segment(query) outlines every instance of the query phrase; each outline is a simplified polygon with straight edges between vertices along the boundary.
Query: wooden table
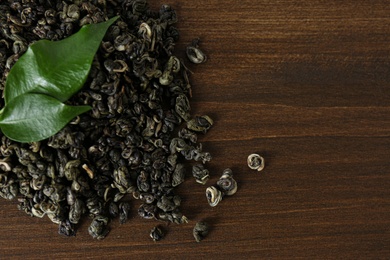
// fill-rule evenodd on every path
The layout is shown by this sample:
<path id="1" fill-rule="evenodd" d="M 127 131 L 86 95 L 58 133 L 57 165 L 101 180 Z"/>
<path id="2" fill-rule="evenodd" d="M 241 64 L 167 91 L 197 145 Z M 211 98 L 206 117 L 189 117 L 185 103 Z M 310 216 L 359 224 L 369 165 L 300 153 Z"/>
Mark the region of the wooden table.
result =
<path id="1" fill-rule="evenodd" d="M 182 210 L 190 220 L 189 224 L 164 226 L 168 234 L 162 241 L 154 243 L 149 237 L 149 230 L 158 223 L 141 219 L 136 213 L 137 201 L 133 204 L 132 218 L 126 224 L 112 223 L 110 235 L 102 241 L 92 240 L 87 231 L 89 219 L 80 225 L 76 238 L 69 238 L 57 235 L 57 227 L 47 219 L 30 218 L 16 208 L 17 201 L 0 200 L 0 257 L 68 258 L 177 259 L 204 259 L 319 258 L 390 258 L 390 11 L 388 1 L 375 0 L 313 1 L 285 0 L 272 1 L 234 0 L 219 1 L 213 0 L 183 1 L 168 1 L 178 12 L 181 40 L 176 49 L 179 53 L 193 38 L 201 37 L 201 46 L 208 56 L 208 61 L 202 65 L 190 65 L 193 90 L 192 106 L 194 114 L 209 114 L 216 122 L 211 131 L 199 139 L 214 158 L 208 165 L 213 176 L 207 184 L 214 184 L 226 167 L 231 167 L 239 186 L 238 192 L 233 196 L 225 199 L 214 209 L 208 205 L 204 194 L 205 188 L 189 178 L 177 191 L 183 198 Z M 206 220 L 211 226 L 210 235 L 203 241 L 197 244 L 192 237 L 192 227 L 199 220 Z M 266 168 L 258 173 L 249 169 L 246 163 L 247 156 L 254 152 L 262 154 L 266 161 Z M 151 3 L 156 9 L 163 2 Z"/>

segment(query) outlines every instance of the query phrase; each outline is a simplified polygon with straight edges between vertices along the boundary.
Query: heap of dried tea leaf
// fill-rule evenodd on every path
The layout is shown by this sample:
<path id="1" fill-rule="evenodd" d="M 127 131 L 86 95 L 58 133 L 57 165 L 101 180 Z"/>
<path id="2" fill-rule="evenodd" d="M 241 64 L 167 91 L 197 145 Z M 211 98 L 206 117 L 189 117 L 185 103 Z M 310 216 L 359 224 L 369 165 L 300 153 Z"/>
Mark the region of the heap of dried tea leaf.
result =
<path id="1" fill-rule="evenodd" d="M 206 115 L 192 117 L 189 102 L 191 88 L 188 72 L 182 61 L 174 53 L 174 47 L 180 35 L 175 25 L 177 20 L 175 11 L 168 5 L 162 5 L 159 11 L 150 10 L 146 0 L 75 1 L 10 1 L 0 2 L 0 90 L 4 91 L 5 83 L 12 67 L 34 42 L 45 39 L 56 42 L 75 34 L 84 25 L 101 23 L 115 16 L 120 16 L 108 29 L 92 61 L 90 72 L 82 89 L 67 99 L 66 106 L 90 106 L 91 110 L 78 116 L 54 135 L 44 140 L 27 143 L 20 143 L 0 134 L 0 196 L 7 199 L 19 198 L 19 209 L 34 217 L 48 217 L 59 226 L 59 234 L 75 236 L 78 223 L 84 217 L 89 216 L 92 220 L 88 230 L 89 234 L 96 239 L 103 239 L 109 232 L 109 222 L 114 219 L 125 224 L 136 206 L 140 217 L 176 223 L 186 223 L 187 219 L 180 210 L 181 200 L 174 189 L 184 181 L 186 168 L 183 161 L 190 160 L 206 164 L 211 158 L 210 154 L 203 151 L 201 144 L 197 142 L 197 134 L 207 132 L 214 122 Z M 200 62 L 205 58 L 198 48 L 198 43 L 194 42 L 187 51 L 193 61 Z M 200 172 L 197 177 L 202 184 L 208 179 Z M 76 51 L 87 46 L 78 44 L 71 47 Z M 3 105 L 9 101 L 1 99 L 0 104 Z M 154 238 L 159 237 L 156 230 Z"/>

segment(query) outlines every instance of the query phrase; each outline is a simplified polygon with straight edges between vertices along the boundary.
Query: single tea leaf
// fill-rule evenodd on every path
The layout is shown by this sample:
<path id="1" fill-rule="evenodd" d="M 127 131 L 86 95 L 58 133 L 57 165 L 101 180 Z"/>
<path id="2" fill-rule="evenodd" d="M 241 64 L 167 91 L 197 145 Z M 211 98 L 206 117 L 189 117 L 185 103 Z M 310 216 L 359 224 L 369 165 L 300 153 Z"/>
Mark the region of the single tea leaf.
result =
<path id="1" fill-rule="evenodd" d="M 0 126 L 4 135 L 13 140 L 20 142 L 31 142 L 45 139 L 53 135 L 59 131 L 76 116 L 85 112 L 92 108 L 88 106 L 72 106 L 66 105 L 54 98 L 44 94 L 31 93 L 27 93 L 18 96 L 10 101 L 4 108 L 0 116 Z"/>
<path id="2" fill-rule="evenodd" d="M 105 22 L 83 26 L 78 32 L 63 40 L 59 41 L 55 41 L 41 40 L 31 45 L 26 52 L 15 64 L 10 71 L 7 77 L 4 93 L 4 98 L 6 104 L 18 96 L 30 92 L 46 94 L 51 96 L 63 102 L 67 100 L 74 94 L 80 90 L 85 82 L 89 73 L 94 56 L 108 28 L 118 17 L 115 17 Z"/>

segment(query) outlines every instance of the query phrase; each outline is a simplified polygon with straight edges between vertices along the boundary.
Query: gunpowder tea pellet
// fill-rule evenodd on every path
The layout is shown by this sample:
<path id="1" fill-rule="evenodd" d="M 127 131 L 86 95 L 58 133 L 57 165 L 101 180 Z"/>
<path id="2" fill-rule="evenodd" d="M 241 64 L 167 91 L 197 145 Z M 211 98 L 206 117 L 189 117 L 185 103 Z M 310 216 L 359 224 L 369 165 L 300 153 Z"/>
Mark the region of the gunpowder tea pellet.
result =
<path id="1" fill-rule="evenodd" d="M 197 222 L 193 229 L 193 235 L 196 241 L 196 242 L 200 242 L 202 240 L 208 235 L 209 231 L 209 225 L 205 222 L 201 221 L 203 222 Z"/>
<path id="2" fill-rule="evenodd" d="M 95 217 L 88 228 L 88 231 L 89 233 L 92 237 L 97 239 L 100 240 L 105 238 L 109 231 L 109 230 L 107 227 L 107 226 L 109 219 L 106 217 L 100 215 Z"/>
<path id="3" fill-rule="evenodd" d="M 65 221 L 60 223 L 58 232 L 60 235 L 71 236 L 75 236 L 76 234 L 74 227 L 74 226 L 69 220 L 65 220 Z"/>
<path id="4" fill-rule="evenodd" d="M 206 189 L 206 197 L 208 202 L 211 207 L 214 207 L 222 200 L 223 196 L 222 192 L 214 186 L 211 186 Z"/>
<path id="5" fill-rule="evenodd" d="M 199 47 L 199 39 L 196 39 L 192 41 L 192 43 L 188 46 L 187 47 L 186 52 L 188 59 L 192 62 L 196 64 L 203 63 L 207 60 L 207 58 L 206 56 Z"/>
<path id="6" fill-rule="evenodd" d="M 162 230 L 159 226 L 157 226 L 153 228 L 152 229 L 150 232 L 150 236 L 153 240 L 153 241 L 157 242 L 155 241 L 160 241 L 164 236 L 164 234 Z"/>
<path id="7" fill-rule="evenodd" d="M 210 176 L 209 175 L 209 171 L 206 169 L 205 169 L 203 164 L 198 163 L 192 166 L 192 174 L 196 181 L 196 182 L 205 185 L 208 180 Z"/>
<path id="8" fill-rule="evenodd" d="M 225 169 L 222 175 L 218 181 L 217 182 L 217 187 L 222 191 L 223 195 L 231 196 L 232 195 L 236 193 L 237 189 L 237 183 L 233 178 L 233 174 L 231 169 L 230 168 L 226 168 L 228 169 Z"/>
<path id="9" fill-rule="evenodd" d="M 130 212 L 131 207 L 129 203 L 127 202 L 121 202 L 119 205 L 118 209 L 119 211 L 119 220 L 121 224 L 123 224 L 128 220 Z"/>
<path id="10" fill-rule="evenodd" d="M 257 154 L 252 154 L 248 156 L 247 163 L 249 168 L 255 170 L 259 171 L 263 170 L 265 166 L 264 159 L 263 157 Z"/>

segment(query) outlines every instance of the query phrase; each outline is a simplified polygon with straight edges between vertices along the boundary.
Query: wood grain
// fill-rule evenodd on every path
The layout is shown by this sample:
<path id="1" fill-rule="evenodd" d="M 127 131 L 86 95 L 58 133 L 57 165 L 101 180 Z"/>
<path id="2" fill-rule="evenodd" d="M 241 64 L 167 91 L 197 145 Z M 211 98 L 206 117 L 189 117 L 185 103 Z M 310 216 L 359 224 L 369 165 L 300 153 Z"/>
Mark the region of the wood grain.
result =
<path id="1" fill-rule="evenodd" d="M 110 235 L 103 241 L 92 240 L 87 231 L 88 221 L 82 224 L 75 238 L 68 238 L 57 235 L 57 227 L 48 220 L 31 218 L 16 209 L 17 201 L 0 200 L 0 244 L 1 258 L 78 258 L 187 259 L 334 258 L 363 258 L 390 259 L 390 25 L 390 6 L 387 1 L 374 0 L 314 1 L 285 0 L 269 1 L 231 0 L 221 1 L 213 0 L 183 1 L 171 0 L 170 4 L 177 10 L 181 35 L 177 50 L 182 50 L 193 38 L 201 37 L 201 45 L 208 56 L 208 62 L 202 65 L 190 65 L 193 90 L 192 106 L 194 114 L 210 114 L 215 120 L 215 126 L 208 134 L 200 138 L 204 148 L 214 155 L 209 167 L 213 176 L 209 183 L 215 182 L 225 168 L 232 167 L 239 185 L 237 194 L 224 200 L 215 208 L 209 207 L 204 196 L 205 187 L 195 184 L 190 178 L 177 191 L 183 198 L 183 209 L 191 223 L 184 225 L 172 225 L 165 227 L 168 232 L 164 240 L 154 244 L 148 236 L 149 231 L 157 222 L 140 219 L 135 212 L 136 201 L 131 221 L 123 225 L 112 223 Z M 265 170 L 259 174 L 246 167 L 246 157 L 254 151 L 263 154 L 267 162 Z M 196 244 L 192 236 L 193 225 L 200 220 L 206 220 L 213 227 L 206 240 Z M 162 2 L 158 1 L 150 4 L 157 8 Z"/>

